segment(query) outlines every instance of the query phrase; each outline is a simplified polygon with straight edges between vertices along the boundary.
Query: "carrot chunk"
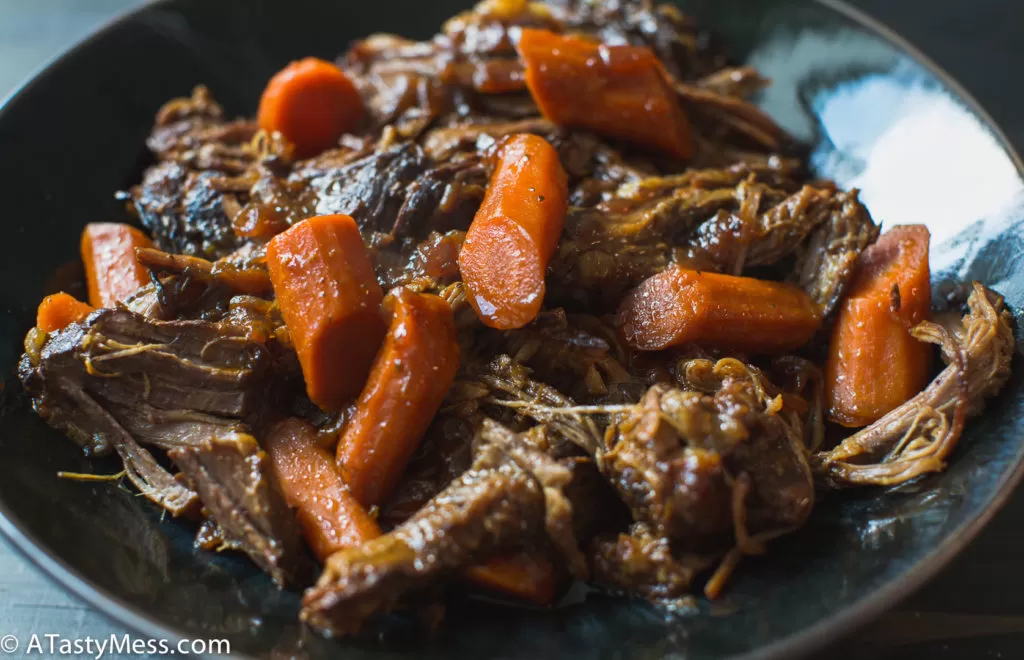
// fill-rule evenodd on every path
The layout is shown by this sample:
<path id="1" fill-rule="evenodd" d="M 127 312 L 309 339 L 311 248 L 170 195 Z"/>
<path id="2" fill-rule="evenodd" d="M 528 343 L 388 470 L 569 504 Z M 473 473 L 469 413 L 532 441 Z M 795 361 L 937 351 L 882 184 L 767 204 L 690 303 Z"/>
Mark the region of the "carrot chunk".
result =
<path id="1" fill-rule="evenodd" d="M 291 63 L 272 77 L 262 95 L 258 111 L 258 121 L 261 128 L 271 132 L 277 131 L 294 146 L 296 156 L 302 158 L 312 156 L 335 145 L 341 135 L 356 128 L 365 113 L 361 98 L 348 76 L 332 63 L 311 57 Z"/>
<path id="2" fill-rule="evenodd" d="M 924 225 L 895 226 L 862 253 L 849 291 L 840 308 L 832 334 L 825 370 L 826 397 L 830 419 L 845 426 L 855 427 L 870 424 L 914 396 L 927 385 L 931 371 L 932 347 L 913 338 L 908 330 L 928 317 L 931 306 L 929 255 L 930 234 Z"/>
<path id="3" fill-rule="evenodd" d="M 323 562 L 337 550 L 358 545 L 381 534 L 381 529 L 375 520 L 354 498 L 343 481 L 333 457 L 318 445 L 316 430 L 307 422 L 293 417 L 274 425 L 264 443 L 271 466 L 287 504 L 297 510 L 297 516 L 305 537 L 317 557 Z"/>
<path id="4" fill-rule="evenodd" d="M 545 293 L 545 272 L 562 231 L 568 200 L 567 176 L 553 147 L 544 139 L 534 135 L 518 134 L 510 137 L 504 145 L 481 206 L 470 225 L 459 259 L 460 272 L 469 292 L 469 301 L 483 323 L 497 329 L 518 328 L 530 322 L 541 308 Z"/>
<path id="5" fill-rule="evenodd" d="M 47 296 L 40 304 L 37 311 L 36 327 L 47 333 L 63 329 L 72 323 L 78 322 L 94 311 L 93 307 L 78 300 L 64 291 Z"/>
<path id="6" fill-rule="evenodd" d="M 436 296 L 399 288 L 386 297 L 385 307 L 393 315 L 384 343 L 373 364 L 369 379 L 359 398 L 354 415 L 344 430 L 337 449 L 337 460 L 345 480 L 357 500 L 365 506 L 381 504 L 390 494 L 403 472 L 411 456 L 452 384 L 459 366 L 460 354 L 453 313 L 448 303 Z"/>
<path id="7" fill-rule="evenodd" d="M 818 306 L 800 289 L 788 284 L 742 277 L 696 271 L 676 266 L 668 269 L 646 280 L 627 296 L 618 310 L 617 321 L 628 343 L 639 350 L 655 350 L 690 342 L 710 347 L 760 354 L 782 353 L 799 347 L 809 341 L 820 325 L 821 315 Z"/>
<path id="8" fill-rule="evenodd" d="M 513 555 L 495 557 L 482 564 L 476 565 L 467 569 L 465 574 L 468 579 L 478 586 L 542 605 L 548 604 L 554 599 L 556 592 L 556 575 L 554 566 L 549 557 L 538 552 L 528 553 L 524 551 Z"/>
<path id="9" fill-rule="evenodd" d="M 526 83 L 541 112 L 549 119 L 560 125 L 591 130 L 610 137 L 619 138 L 682 159 L 691 158 L 693 149 L 690 125 L 659 61 L 650 49 L 644 47 L 600 45 L 580 38 L 560 35 L 546 30 L 523 29 L 517 48 L 526 69 Z"/>
<path id="10" fill-rule="evenodd" d="M 337 411 L 360 391 L 386 329 L 380 310 L 383 295 L 375 277 L 369 255 L 353 218 L 343 215 L 328 215 L 306 219 L 273 238 L 267 245 L 267 267 L 276 297 L 296 350 L 310 399 L 324 410 Z"/>
<path id="11" fill-rule="evenodd" d="M 116 223 L 91 223 L 86 226 L 81 238 L 81 256 L 85 267 L 88 290 L 89 302 L 94 307 L 113 307 L 117 302 L 125 299 L 150 282 L 148 271 L 135 260 L 135 248 L 153 248 L 153 242 L 139 230 L 126 224 Z"/>

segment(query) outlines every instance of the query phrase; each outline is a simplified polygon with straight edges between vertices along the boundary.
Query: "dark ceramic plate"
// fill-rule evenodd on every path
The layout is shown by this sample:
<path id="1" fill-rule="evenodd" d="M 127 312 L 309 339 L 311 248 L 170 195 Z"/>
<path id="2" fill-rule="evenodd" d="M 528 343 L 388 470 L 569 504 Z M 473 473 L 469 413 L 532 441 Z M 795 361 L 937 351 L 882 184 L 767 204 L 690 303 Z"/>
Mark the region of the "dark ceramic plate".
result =
<path id="1" fill-rule="evenodd" d="M 511 610 L 479 602 L 455 602 L 441 639 L 423 642 L 399 619 L 380 642 L 325 642 L 303 631 L 296 622 L 297 594 L 278 591 L 244 559 L 193 551 L 191 529 L 161 517 L 154 507 L 124 489 L 57 480 L 57 470 L 108 471 L 116 466 L 89 462 L 32 414 L 9 376 L 0 421 L 0 527 L 19 548 L 65 586 L 127 627 L 154 637 L 227 637 L 236 653 L 259 655 L 303 649 L 309 657 L 397 657 L 404 654 L 467 658 L 606 657 L 775 657 L 808 651 L 891 605 L 935 573 L 978 532 L 1018 481 L 1023 451 L 1024 381 L 1019 363 L 1007 388 L 968 429 L 947 471 L 902 490 L 841 493 L 822 502 L 805 529 L 772 545 L 769 556 L 743 563 L 724 600 L 669 622 L 643 603 L 590 594 L 553 611 Z M 251 114 L 267 77 L 289 60 L 308 54 L 333 57 L 352 39 L 381 29 L 424 38 L 465 2 L 406 0 L 357 2 L 222 0 L 175 0 L 150 5 L 121 19 L 70 52 L 27 86 L 0 111 L 0 180 L 8 240 L 0 245 L 0 369 L 11 375 L 37 301 L 72 275 L 80 227 L 89 221 L 126 219 L 112 192 L 133 183 L 145 161 L 143 143 L 155 111 L 166 100 L 205 82 L 232 114 Z M 974 277 L 1000 290 L 1015 308 L 1024 303 L 1024 251 L 1019 224 L 1024 216 L 1022 166 L 1000 133 L 964 92 L 898 39 L 838 4 L 792 0 L 683 3 L 728 41 L 734 53 L 775 80 L 760 103 L 795 135 L 811 144 L 816 173 L 862 189 L 864 201 L 883 224 L 924 222 L 933 230 L 933 266 L 939 291 L 947 281 Z"/>

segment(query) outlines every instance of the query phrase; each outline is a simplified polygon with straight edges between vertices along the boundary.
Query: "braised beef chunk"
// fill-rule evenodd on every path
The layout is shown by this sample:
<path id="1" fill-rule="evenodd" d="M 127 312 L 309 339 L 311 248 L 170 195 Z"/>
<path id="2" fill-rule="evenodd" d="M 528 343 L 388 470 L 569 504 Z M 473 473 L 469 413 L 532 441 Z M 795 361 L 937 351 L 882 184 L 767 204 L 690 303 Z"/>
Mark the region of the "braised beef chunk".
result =
<path id="1" fill-rule="evenodd" d="M 93 453 L 105 453 L 113 449 L 121 456 L 129 476 L 148 497 L 177 515 L 195 506 L 197 495 L 174 479 L 141 445 L 170 449 L 202 446 L 213 438 L 242 434 L 258 423 L 267 399 L 270 356 L 262 346 L 248 340 L 238 328 L 201 321 L 155 321 L 123 309 L 104 309 L 48 337 L 35 334 L 31 338 L 42 345 L 29 346 L 18 373 L 40 416 Z"/>
<path id="2" fill-rule="evenodd" d="M 481 559 L 505 549 L 533 544 L 544 535 L 545 497 L 543 485 L 499 446 L 488 441 L 488 435 L 508 433 L 496 426 L 485 425 L 471 467 L 407 520 L 391 532 L 358 547 L 339 552 L 330 558 L 316 587 L 305 595 L 302 618 L 316 628 L 342 634 L 358 629 L 370 615 L 391 610 L 409 593 L 426 587 L 475 559 Z"/>
<path id="3" fill-rule="evenodd" d="M 566 231 L 549 271 L 552 300 L 579 308 L 612 308 L 628 290 L 674 263 L 694 268 L 739 275 L 756 268 L 777 264 L 796 254 L 801 264 L 794 279 L 829 313 L 849 282 L 857 256 L 878 237 L 878 229 L 854 193 L 840 193 L 831 186 L 795 186 L 793 169 L 781 160 L 764 167 L 736 166 L 718 170 L 692 170 L 674 177 L 653 177 L 626 184 L 593 207 L 573 210 L 566 219 Z"/>
<path id="4" fill-rule="evenodd" d="M 554 459 L 544 450 L 548 446 L 539 427 L 530 433 L 517 434 L 490 419 L 483 419 L 474 442 L 474 460 L 468 469 L 394 530 L 361 546 L 336 553 L 328 561 L 316 587 L 305 595 L 302 618 L 318 629 L 342 634 L 356 630 L 369 615 L 391 610 L 408 597 L 454 571 L 507 550 L 552 544 L 572 571 L 583 578 L 589 571 L 575 534 L 593 528 L 591 523 L 573 510 L 594 502 L 590 466 L 571 459 Z"/>
<path id="5" fill-rule="evenodd" d="M 175 516 L 191 514 L 198 508 L 199 499 L 196 493 L 179 482 L 98 402 L 79 384 L 69 380 L 53 387 L 45 404 L 38 399 L 34 400 L 35 409 L 54 427 L 83 446 L 87 453 L 103 454 L 113 448 L 121 460 L 127 477 L 143 495 Z"/>
<path id="6" fill-rule="evenodd" d="M 487 176 L 486 170 L 476 157 L 440 164 L 432 163 L 417 144 L 404 143 L 339 166 L 327 159 L 323 162 L 309 161 L 298 169 L 291 177 L 308 185 L 307 194 L 315 201 L 311 206 L 312 213 L 318 215 L 341 213 L 352 216 L 365 233 L 379 232 L 392 237 L 425 237 L 430 230 L 466 229 L 480 201 Z"/>
<path id="7" fill-rule="evenodd" d="M 635 379 L 622 362 L 623 350 L 614 328 L 603 320 L 588 315 L 570 315 L 558 308 L 541 313 L 534 322 L 524 328 L 489 338 L 484 350 L 515 357 L 511 358 L 498 357 L 487 366 L 487 375 L 481 375 L 487 382 L 508 392 L 534 390 L 539 397 L 553 399 L 553 394 L 539 390 L 537 385 L 530 383 L 530 375 L 563 395 L 564 400 L 585 403 L 602 403 L 632 401 L 631 385 Z"/>
<path id="8" fill-rule="evenodd" d="M 532 108 L 527 118 L 504 121 L 496 121 L 492 119 L 475 117 L 468 121 L 449 127 L 439 127 L 427 132 L 421 140 L 424 149 L 431 158 L 440 161 L 446 161 L 461 152 L 473 152 L 479 147 L 486 148 L 504 136 L 522 133 L 530 133 L 550 137 L 563 134 L 559 128 L 549 120 L 536 116 L 536 109 Z M 587 161 L 588 157 L 581 159 Z"/>
<path id="9" fill-rule="evenodd" d="M 402 138 L 416 138 L 429 125 L 451 125 L 476 112 L 508 119 L 537 114 L 536 107 L 526 92 L 523 71 L 515 53 L 513 33 L 520 27 L 559 29 L 558 23 L 542 5 L 517 1 L 482 2 L 475 10 L 452 17 L 432 41 L 416 42 L 388 34 L 373 35 L 353 45 L 343 60 L 343 67 L 359 88 L 374 127 L 393 125 Z M 493 98 L 501 99 L 500 103 L 488 103 Z"/>
<path id="10" fill-rule="evenodd" d="M 47 338 L 38 352 L 25 354 L 18 373 L 43 418 L 63 414 L 61 393 L 71 386 L 85 392 L 102 405 L 124 413 L 119 422 L 144 433 L 137 438 L 141 442 L 165 447 L 183 444 L 177 432 L 165 432 L 163 424 L 193 423 L 202 428 L 231 428 L 257 420 L 266 392 L 269 356 L 263 347 L 246 339 L 237 328 L 201 321 L 155 321 L 122 309 L 103 309 Z M 89 441 L 95 450 L 109 448 L 101 436 Z M 92 437 L 87 428 L 78 437 Z"/>
<path id="11" fill-rule="evenodd" d="M 126 197 L 157 246 L 133 251 L 135 293 L 91 314 L 65 298 L 28 333 L 18 375 L 40 416 L 92 454 L 117 453 L 137 490 L 167 511 L 200 524 L 196 548 L 242 550 L 280 585 L 304 582 L 308 544 L 324 565 L 318 581 L 303 597 L 301 618 L 325 634 L 354 634 L 380 613 L 416 608 L 436 623 L 447 584 L 471 585 L 551 606 L 572 577 L 673 608 L 689 602 L 696 579 L 714 599 L 742 557 L 766 552 L 768 542 L 807 523 L 819 488 L 900 484 L 943 469 L 968 420 L 1005 383 L 1014 346 L 1012 319 L 999 295 L 976 283 L 963 319 L 940 323 L 927 317 L 927 267 L 860 257 L 887 246 L 857 192 L 811 176 L 806 150 L 756 104 L 769 81 L 755 69 L 730 61 L 704 28 L 674 6 L 647 0 L 483 0 L 422 42 L 382 33 L 356 41 L 335 62 L 298 62 L 290 77 L 313 71 L 363 113 L 321 112 L 306 98 L 291 110 L 331 115 L 315 141 L 286 121 L 229 118 L 204 86 L 161 107 L 146 145 L 155 160 Z M 830 424 L 838 375 L 829 329 L 865 328 L 844 317 L 876 274 L 886 286 L 879 303 L 887 341 L 902 333 L 940 348 L 947 367 L 923 391 L 833 447 Z M 326 411 L 313 404 L 305 385 L 347 373 L 365 329 L 390 324 L 361 393 Z M 548 30 L 562 47 L 521 59 L 516 50 L 526 29 Z M 622 119 L 649 121 L 674 144 L 669 157 Z M 280 420 L 297 417 L 311 424 L 299 440 L 265 436 Z M 387 494 L 346 487 L 363 477 L 396 484 Z M 387 418 L 398 409 L 417 432 L 388 433 Z M 887 277 L 905 269 L 916 279 L 891 286 Z M 429 304 L 400 306 L 393 301 L 424 295 Z M 275 77 L 276 104 L 293 100 Z M 436 361 L 459 350 L 459 368 Z M 362 289 L 357 313 L 348 293 Z"/>
<path id="12" fill-rule="evenodd" d="M 40 415 L 70 436 L 89 443 L 91 451 L 117 450 L 130 476 L 143 493 L 173 513 L 180 514 L 201 502 L 223 531 L 226 541 L 246 552 L 281 584 L 294 580 L 302 552 L 293 515 L 270 484 L 265 461 L 250 431 L 259 426 L 269 400 L 271 355 L 263 346 L 249 340 L 238 326 L 200 321 L 155 321 L 125 310 L 104 309 L 48 338 L 36 355 L 26 354 L 19 373 Z M 163 448 L 186 477 L 189 488 L 168 474 L 141 445 Z"/>
<path id="13" fill-rule="evenodd" d="M 602 462 L 605 471 L 631 509 L 635 520 L 648 524 L 653 533 L 673 540 L 681 547 L 700 551 L 721 542 L 721 535 L 765 532 L 802 525 L 811 511 L 814 489 L 801 438 L 786 419 L 772 409 L 777 404 L 765 393 L 773 388 L 760 373 L 730 358 L 716 364 L 698 359 L 687 366 L 687 391 L 659 385 L 652 388 L 637 407 L 618 424 Z M 737 522 L 737 481 L 741 476 L 750 483 L 738 501 L 745 520 Z"/>
<path id="14" fill-rule="evenodd" d="M 774 121 L 755 106 L 734 95 L 715 92 L 713 84 L 704 86 L 699 85 L 677 84 L 677 90 L 682 98 L 687 102 L 694 121 L 703 135 L 715 148 L 706 157 L 715 158 L 717 153 L 734 157 L 745 152 L 790 153 L 796 150 L 790 138 Z"/>
<path id="15" fill-rule="evenodd" d="M 446 55 L 442 45 L 430 42 L 416 42 L 393 35 L 379 34 L 363 39 L 352 46 L 344 58 L 343 67 L 358 88 L 375 127 L 393 125 L 402 137 L 416 136 L 440 114 L 451 111 L 460 100 L 456 92 L 446 90 L 438 78 Z"/>
<path id="16" fill-rule="evenodd" d="M 295 516 L 287 506 L 271 480 L 266 458 L 253 437 L 242 432 L 205 437 L 200 443 L 172 449 L 169 455 L 201 499 L 210 516 L 219 526 L 225 543 L 245 552 L 280 585 L 293 584 L 299 579 L 303 552 Z"/>
<path id="17" fill-rule="evenodd" d="M 130 192 L 134 208 L 143 224 L 151 233 L 158 246 L 165 250 L 210 258 L 223 256 L 243 244 L 232 228 L 232 220 L 243 202 L 224 181 L 228 177 L 240 175 L 253 166 L 259 151 L 252 144 L 257 131 L 256 123 L 249 121 L 227 121 L 221 108 L 204 87 L 197 87 L 192 96 L 171 101 L 158 114 L 155 127 L 147 143 L 160 162 L 147 170 L 140 185 Z"/>
<path id="18" fill-rule="evenodd" d="M 558 0 L 552 5 L 564 8 L 564 20 L 569 31 L 586 33 L 607 44 L 628 44 L 648 47 L 654 52 L 672 75 L 684 80 L 700 77 L 721 68 L 725 63 L 724 53 L 717 52 L 709 34 L 697 26 L 693 19 L 681 13 L 675 6 L 666 4 L 656 6 L 648 0 L 614 0 L 607 2 L 591 2 L 587 0 Z"/>
<path id="19" fill-rule="evenodd" d="M 625 592 L 637 593 L 657 602 L 666 602 L 683 597 L 690 593 L 691 585 L 698 572 L 709 568 L 709 562 L 695 555 L 677 558 L 668 539 L 653 533 L 644 523 L 634 523 L 627 533 L 611 534 L 600 538 L 595 541 L 592 553 L 593 579 L 599 584 Z"/>
<path id="20" fill-rule="evenodd" d="M 721 450 L 730 451 L 746 431 L 741 420 L 730 419 L 727 427 L 724 420 L 713 418 L 715 407 L 729 415 L 729 402 L 706 401 L 699 393 L 686 393 L 658 386 L 649 392 L 638 406 L 638 415 L 620 424 L 603 460 L 605 470 L 632 511 L 634 518 L 650 525 L 655 533 L 662 537 L 686 539 L 694 547 L 710 538 L 714 541 L 731 530 L 730 497 Z M 703 426 L 698 430 L 718 437 L 698 437 L 692 446 L 663 415 L 662 397 L 672 400 L 673 411 L 686 405 L 711 418 L 691 420 Z"/>
<path id="21" fill-rule="evenodd" d="M 242 148 L 255 136 L 257 129 L 255 122 L 246 120 L 228 121 L 220 105 L 215 101 L 207 88 L 199 86 L 194 89 L 191 97 L 176 99 L 165 105 L 157 115 L 154 129 L 146 143 L 150 150 L 160 159 L 177 160 L 200 169 L 217 169 L 240 171 L 246 168 L 246 153 Z"/>
<path id="22" fill-rule="evenodd" d="M 338 167 L 319 167 L 317 163 L 309 163 L 296 173 L 305 179 L 316 196 L 315 214 L 322 215 L 332 213 L 343 213 L 354 217 L 362 230 L 388 232 L 392 227 L 384 224 L 393 220 L 404 202 L 406 194 L 406 186 L 425 170 L 424 157 L 421 150 L 414 144 L 407 143 Z"/>
<path id="23" fill-rule="evenodd" d="M 216 188 L 220 174 L 208 171 L 199 172 L 189 170 L 175 161 L 170 161 L 147 171 L 135 203 L 140 219 L 156 238 L 162 249 L 210 258 L 220 257 L 238 248 L 241 244 L 232 227 L 229 211 L 238 206 L 237 199 L 233 204 L 225 200 L 225 193 Z"/>
<path id="24" fill-rule="evenodd" d="M 405 249 L 380 250 L 374 253 L 377 278 L 383 289 L 387 290 L 395 286 L 411 286 L 429 290 L 440 290 L 459 281 L 458 259 L 466 233 L 456 230 L 443 233 L 431 232 L 426 239 L 417 243 L 405 242 Z"/>
<path id="25" fill-rule="evenodd" d="M 850 282 L 858 256 L 868 246 L 875 242 L 879 234 L 879 229 L 858 199 L 857 190 L 835 194 L 831 212 L 800 249 L 800 258 L 796 271 L 796 282 L 821 306 L 826 315 L 833 310 Z"/>

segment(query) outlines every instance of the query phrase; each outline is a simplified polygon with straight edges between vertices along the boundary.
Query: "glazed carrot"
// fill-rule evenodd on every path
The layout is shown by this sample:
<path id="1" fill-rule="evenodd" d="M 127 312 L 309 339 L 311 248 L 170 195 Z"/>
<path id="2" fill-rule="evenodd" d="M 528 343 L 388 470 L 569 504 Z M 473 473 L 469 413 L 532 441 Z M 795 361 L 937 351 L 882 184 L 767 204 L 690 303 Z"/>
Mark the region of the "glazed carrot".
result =
<path id="1" fill-rule="evenodd" d="M 311 57 L 291 63 L 271 78 L 261 97 L 258 112 L 258 123 L 265 131 L 278 132 L 293 144 L 296 156 L 302 158 L 309 157 L 335 145 L 341 135 L 356 128 L 365 113 L 361 98 L 348 76 L 332 63 Z"/>
<path id="2" fill-rule="evenodd" d="M 375 277 L 369 255 L 353 218 L 343 215 L 329 215 L 306 219 L 273 238 L 267 245 L 266 263 L 276 297 L 296 350 L 310 399 L 319 406 L 329 411 L 337 411 L 360 391 L 386 329 L 380 310 L 382 293 Z"/>
<path id="3" fill-rule="evenodd" d="M 933 347 L 913 338 L 908 331 L 928 317 L 931 306 L 929 255 L 930 234 L 924 225 L 895 226 L 862 253 L 849 291 L 840 308 L 832 334 L 825 371 L 826 400 L 830 419 L 843 425 L 852 427 L 870 424 L 915 395 L 928 384 Z"/>
<path id="4" fill-rule="evenodd" d="M 545 272 L 562 230 L 568 201 L 567 177 L 554 148 L 541 137 L 524 133 L 509 137 L 502 149 L 483 201 L 470 226 L 459 259 L 461 276 L 469 291 L 469 301 L 483 323 L 493 328 L 508 329 L 521 327 L 533 319 L 542 305 L 545 292 Z"/>
<path id="5" fill-rule="evenodd" d="M 61 292 L 47 296 L 40 304 L 37 311 L 36 327 L 46 333 L 60 330 L 73 323 L 80 321 L 95 309 L 91 306 L 82 302 L 67 293 Z"/>
<path id="6" fill-rule="evenodd" d="M 512 555 L 492 558 L 485 563 L 468 568 L 465 574 L 474 584 L 539 604 L 548 604 L 554 599 L 556 591 L 556 577 L 554 565 L 546 555 L 524 552 Z"/>
<path id="7" fill-rule="evenodd" d="M 89 303 L 95 307 L 113 307 L 117 302 L 125 299 L 150 282 L 148 271 L 135 260 L 135 248 L 153 248 L 153 242 L 136 228 L 120 223 L 93 223 L 87 225 L 81 237 L 81 256 L 85 267 L 88 289 Z"/>
<path id="8" fill-rule="evenodd" d="M 618 310 L 617 321 L 628 343 L 639 350 L 655 350 L 690 342 L 710 347 L 760 354 L 782 353 L 799 347 L 809 341 L 821 323 L 820 309 L 802 290 L 789 284 L 692 270 L 675 266 L 647 279 L 628 295 Z"/>
<path id="9" fill-rule="evenodd" d="M 417 293 L 405 288 L 398 288 L 389 294 L 384 303 L 392 318 L 384 343 L 375 359 L 368 381 L 359 398 L 354 415 L 345 427 L 337 449 L 337 459 L 343 477 L 358 501 L 367 507 L 383 503 L 401 476 L 412 454 L 452 384 L 459 366 L 460 356 L 453 313 L 448 303 L 434 295 Z"/>
<path id="10" fill-rule="evenodd" d="M 275 477 L 288 505 L 297 510 L 297 517 L 307 541 L 318 558 L 323 562 L 335 551 L 360 544 L 381 534 L 381 529 L 375 520 L 354 498 L 343 481 L 332 456 L 318 445 L 315 427 L 303 420 L 290 418 L 275 425 L 268 434 L 265 445 Z"/>
<path id="11" fill-rule="evenodd" d="M 523 29 L 517 48 L 526 69 L 526 83 L 541 112 L 549 119 L 563 126 L 587 129 L 611 137 L 618 138 L 683 159 L 691 158 L 693 149 L 690 124 L 660 62 L 650 49 L 643 47 L 602 45 L 578 37 L 562 36 L 546 30 Z"/>

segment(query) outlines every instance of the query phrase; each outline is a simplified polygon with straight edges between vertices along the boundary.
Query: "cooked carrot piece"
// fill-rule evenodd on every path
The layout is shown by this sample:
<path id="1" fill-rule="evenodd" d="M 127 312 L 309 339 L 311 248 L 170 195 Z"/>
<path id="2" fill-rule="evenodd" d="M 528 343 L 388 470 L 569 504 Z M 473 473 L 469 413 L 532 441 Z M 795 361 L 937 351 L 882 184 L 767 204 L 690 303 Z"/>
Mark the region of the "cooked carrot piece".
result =
<path id="1" fill-rule="evenodd" d="M 384 343 L 374 361 L 369 379 L 359 398 L 354 415 L 344 430 L 337 449 L 337 459 L 344 479 L 359 502 L 368 507 L 383 503 L 401 476 L 411 456 L 451 386 L 459 366 L 460 354 L 453 313 L 448 303 L 434 295 L 417 293 L 405 288 L 397 288 L 385 300 L 385 307 L 393 316 Z"/>
<path id="2" fill-rule="evenodd" d="M 546 30 L 523 29 L 517 48 L 526 69 L 526 83 L 541 112 L 549 119 L 563 126 L 587 129 L 610 137 L 619 138 L 682 159 L 691 158 L 693 149 L 690 124 L 660 62 L 650 49 L 643 47 L 601 45 L 578 37 L 562 36 Z"/>
<path id="3" fill-rule="evenodd" d="M 469 301 L 484 324 L 499 329 L 518 328 L 530 322 L 540 310 L 545 294 L 545 272 L 562 230 L 568 202 L 567 177 L 554 148 L 544 139 L 534 135 L 518 134 L 510 137 L 504 145 L 481 206 L 470 225 L 459 259 L 461 276 L 469 291 Z"/>
<path id="4" fill-rule="evenodd" d="M 782 353 L 799 347 L 808 342 L 820 325 L 821 315 L 818 306 L 800 289 L 788 284 L 691 270 L 676 265 L 646 280 L 626 297 L 618 311 L 617 321 L 629 345 L 641 350 L 655 350 L 690 342 L 710 347 L 760 354 Z"/>
<path id="5" fill-rule="evenodd" d="M 929 255 L 930 232 L 922 225 L 895 226 L 862 253 L 848 293 L 837 315 L 825 368 L 826 399 L 829 407 L 829 418 L 838 423 L 852 427 L 870 424 L 918 393 L 928 384 L 933 348 L 913 338 L 908 330 L 928 317 L 931 306 Z"/>
<path id="6" fill-rule="evenodd" d="M 36 327 L 47 333 L 63 329 L 72 323 L 80 321 L 95 309 L 91 306 L 64 292 L 48 295 L 40 304 L 37 311 Z"/>
<path id="7" fill-rule="evenodd" d="M 276 479 L 288 505 L 296 509 L 298 519 L 308 543 L 318 558 L 323 562 L 335 551 L 360 544 L 381 534 L 381 529 L 375 520 L 354 498 L 343 481 L 333 457 L 317 444 L 316 429 L 304 420 L 290 418 L 275 425 L 268 434 L 265 446 Z"/>
<path id="8" fill-rule="evenodd" d="M 337 411 L 360 391 L 386 329 L 380 306 L 383 296 L 374 274 L 369 255 L 353 219 L 343 214 L 307 218 L 268 242 L 266 262 L 276 297 L 296 350 L 310 399 L 324 410 Z"/>
<path id="9" fill-rule="evenodd" d="M 89 303 L 95 307 L 113 307 L 117 302 L 125 299 L 150 282 L 148 271 L 135 260 L 135 248 L 153 248 L 153 242 L 139 230 L 126 224 L 116 223 L 93 223 L 87 225 L 81 237 L 81 256 L 85 267 L 88 289 Z"/>
<path id="10" fill-rule="evenodd" d="M 296 156 L 302 158 L 309 157 L 335 145 L 341 135 L 356 128 L 365 113 L 361 98 L 348 76 L 332 63 L 311 57 L 291 63 L 272 77 L 261 97 L 258 112 L 259 126 L 267 131 L 278 132 L 293 144 Z"/>
<path id="11" fill-rule="evenodd" d="M 470 567 L 465 574 L 474 584 L 539 604 L 548 604 L 554 599 L 556 591 L 556 577 L 554 565 L 546 555 L 538 553 L 528 553 L 524 551 L 513 555 L 492 558 L 485 563 Z"/>

